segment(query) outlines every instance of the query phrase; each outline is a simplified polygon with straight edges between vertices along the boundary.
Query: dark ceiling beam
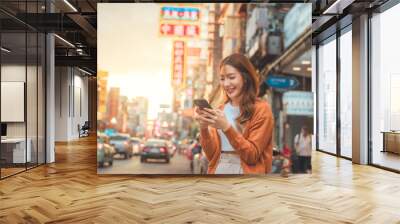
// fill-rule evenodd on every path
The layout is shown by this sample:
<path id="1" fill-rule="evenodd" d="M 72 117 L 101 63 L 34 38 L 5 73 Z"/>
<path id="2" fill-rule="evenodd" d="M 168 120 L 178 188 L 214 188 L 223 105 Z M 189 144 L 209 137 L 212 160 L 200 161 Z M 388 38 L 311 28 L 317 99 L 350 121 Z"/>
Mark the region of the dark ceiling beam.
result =
<path id="1" fill-rule="evenodd" d="M 91 70 L 95 70 L 97 63 L 96 57 L 86 56 L 55 56 L 55 65 L 58 66 L 73 66 L 88 67 L 93 69 Z"/>
<path id="2" fill-rule="evenodd" d="M 34 13 L 20 13 L 16 17 L 21 21 L 43 32 L 62 32 L 69 31 L 67 32 L 76 31 L 84 31 L 87 35 L 86 41 L 92 46 L 97 46 L 97 32 L 95 27 L 83 16 L 79 13 L 40 13 L 42 14 Z M 11 30 L 14 23 L 6 21 L 5 20 L 5 24 L 11 24 L 7 27 Z"/>
<path id="3" fill-rule="evenodd" d="M 327 24 L 331 19 L 335 17 L 336 16 L 319 16 L 316 20 L 316 21 L 312 23 L 312 31 L 315 32 L 316 32 L 322 28 L 323 30 L 323 26 Z"/>
<path id="4" fill-rule="evenodd" d="M 2 19 L 0 19 L 1 26 L 1 30 L 2 32 L 13 31 L 23 31 L 27 28 L 26 27 L 24 24 L 19 23 L 12 19 L 6 18 Z"/>
<path id="5" fill-rule="evenodd" d="M 93 11 L 97 12 L 96 6 L 98 5 L 94 6 L 89 0 L 86 0 L 87 4 L 93 9 Z"/>
<path id="6" fill-rule="evenodd" d="M 19 14 L 15 15 L 12 13 L 8 11 L 7 10 L 0 7 L 0 12 L 6 16 L 6 19 L 11 19 L 17 23 L 21 24 L 21 25 L 25 26 L 30 29 L 35 30 L 35 27 L 31 26 L 28 22 L 27 24 L 26 21 L 22 18 L 21 18 L 17 15 Z"/>
<path id="7" fill-rule="evenodd" d="M 76 31 L 80 31 L 83 29 L 78 25 L 69 17 L 65 14 L 59 13 L 26 13 L 28 14 L 23 13 L 19 13 L 16 17 L 22 21 L 39 30 L 43 32 L 53 32 Z"/>
<path id="8" fill-rule="evenodd" d="M 88 40 L 92 46 L 95 46 L 97 42 L 97 30 L 90 24 L 86 18 L 79 14 L 75 14 L 75 13 L 73 14 L 67 14 L 68 17 L 78 25 L 88 34 L 90 38 L 87 38 L 87 42 Z"/>
<path id="9" fill-rule="evenodd" d="M 62 47 L 56 46 L 55 51 L 56 56 L 70 56 L 68 57 L 75 56 L 82 56 L 92 57 L 96 58 L 97 53 L 97 49 L 95 48 L 91 48 L 85 47 L 81 48 L 77 49 Z M 80 55 L 78 51 L 80 49 Z"/>

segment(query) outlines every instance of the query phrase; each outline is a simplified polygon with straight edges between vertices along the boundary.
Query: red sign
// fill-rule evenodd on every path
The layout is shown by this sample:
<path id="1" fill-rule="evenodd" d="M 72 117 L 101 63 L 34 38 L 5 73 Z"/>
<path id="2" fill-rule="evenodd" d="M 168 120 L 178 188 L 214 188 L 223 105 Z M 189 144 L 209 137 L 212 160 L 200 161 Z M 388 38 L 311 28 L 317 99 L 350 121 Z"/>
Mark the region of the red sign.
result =
<path id="1" fill-rule="evenodd" d="M 184 73 L 185 65 L 185 56 L 186 58 L 185 51 L 185 42 L 183 41 L 174 41 L 173 44 L 172 68 L 172 85 L 175 86 L 179 86 L 183 84 L 184 80 L 184 76 L 185 72 Z"/>
<path id="2" fill-rule="evenodd" d="M 184 37 L 198 37 L 200 33 L 200 29 L 198 25 L 182 24 L 175 24 L 161 23 L 160 26 L 160 35 L 165 36 Z"/>

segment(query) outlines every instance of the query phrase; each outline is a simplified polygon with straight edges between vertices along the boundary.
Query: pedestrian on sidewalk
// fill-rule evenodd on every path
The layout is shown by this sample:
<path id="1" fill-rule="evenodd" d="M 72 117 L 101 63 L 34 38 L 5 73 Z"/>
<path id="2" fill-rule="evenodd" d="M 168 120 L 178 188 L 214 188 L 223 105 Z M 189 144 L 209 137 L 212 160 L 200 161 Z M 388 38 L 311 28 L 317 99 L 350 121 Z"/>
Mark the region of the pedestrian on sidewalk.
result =
<path id="1" fill-rule="evenodd" d="M 312 141 L 311 135 L 310 133 L 307 126 L 303 126 L 300 133 L 296 135 L 294 140 L 295 144 L 295 147 L 299 162 L 299 171 L 302 173 L 311 173 L 311 161 Z"/>

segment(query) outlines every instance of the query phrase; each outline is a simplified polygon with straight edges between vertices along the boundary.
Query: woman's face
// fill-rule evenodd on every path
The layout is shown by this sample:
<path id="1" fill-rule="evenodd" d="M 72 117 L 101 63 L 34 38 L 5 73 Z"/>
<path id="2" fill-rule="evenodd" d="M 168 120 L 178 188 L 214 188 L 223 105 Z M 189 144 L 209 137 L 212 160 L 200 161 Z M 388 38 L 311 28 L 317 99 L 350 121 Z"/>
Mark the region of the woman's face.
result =
<path id="1" fill-rule="evenodd" d="M 239 71 L 232 66 L 228 65 L 223 65 L 220 71 L 220 84 L 230 99 L 237 99 L 240 97 L 244 82 L 243 78 Z"/>

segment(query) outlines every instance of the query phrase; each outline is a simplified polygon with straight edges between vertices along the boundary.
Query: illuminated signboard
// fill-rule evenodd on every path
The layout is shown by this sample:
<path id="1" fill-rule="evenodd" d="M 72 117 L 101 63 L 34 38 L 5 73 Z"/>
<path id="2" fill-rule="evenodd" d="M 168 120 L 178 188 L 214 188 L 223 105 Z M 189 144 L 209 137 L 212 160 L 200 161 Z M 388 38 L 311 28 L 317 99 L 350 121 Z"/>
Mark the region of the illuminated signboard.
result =
<path id="1" fill-rule="evenodd" d="M 178 86 L 183 85 L 185 72 L 184 73 L 185 65 L 185 56 L 186 58 L 185 51 L 185 42 L 183 41 L 174 41 L 173 44 L 172 66 L 172 85 L 174 86 Z"/>
<path id="2" fill-rule="evenodd" d="M 314 114 L 314 96 L 312 92 L 300 91 L 288 91 L 283 94 L 282 101 L 283 105 L 285 105 L 286 109 L 286 114 L 288 115 L 305 116 L 313 116 Z"/>
<path id="3" fill-rule="evenodd" d="M 303 4 L 295 4 L 291 10 L 289 11 L 285 17 L 284 22 L 284 47 L 287 48 L 308 28 L 310 28 L 312 23 L 312 7 L 311 3 L 305 3 L 307 4 L 301 3 Z"/>
<path id="4" fill-rule="evenodd" d="M 161 23 L 160 26 L 160 35 L 162 36 L 181 37 L 198 37 L 200 32 L 199 26 L 198 25 L 180 24 L 173 24 Z"/>
<path id="5" fill-rule="evenodd" d="M 162 6 L 160 9 L 159 35 L 162 37 L 185 38 L 195 38 L 199 37 L 200 33 L 200 8 L 190 7 L 166 6 Z"/>
<path id="6" fill-rule="evenodd" d="M 161 7 L 161 13 L 160 11 L 161 19 L 168 20 L 177 20 L 194 21 L 198 21 L 200 16 L 200 10 L 197 8 L 189 8 L 183 7 L 185 8 L 179 7 L 171 7 L 163 6 L 165 7 Z"/>
<path id="7" fill-rule="evenodd" d="M 265 81 L 266 84 L 271 87 L 274 88 L 285 90 L 292 89 L 296 88 L 299 84 L 299 82 L 296 78 L 277 75 L 268 75 L 267 79 Z"/>

